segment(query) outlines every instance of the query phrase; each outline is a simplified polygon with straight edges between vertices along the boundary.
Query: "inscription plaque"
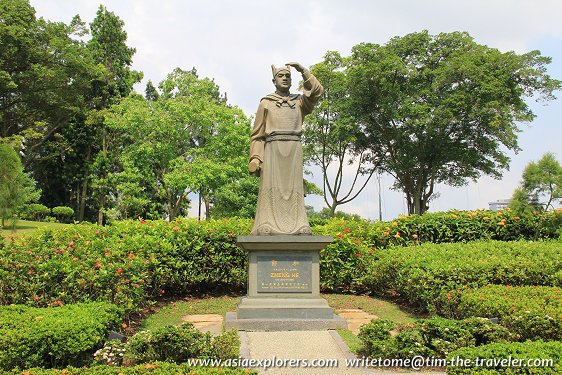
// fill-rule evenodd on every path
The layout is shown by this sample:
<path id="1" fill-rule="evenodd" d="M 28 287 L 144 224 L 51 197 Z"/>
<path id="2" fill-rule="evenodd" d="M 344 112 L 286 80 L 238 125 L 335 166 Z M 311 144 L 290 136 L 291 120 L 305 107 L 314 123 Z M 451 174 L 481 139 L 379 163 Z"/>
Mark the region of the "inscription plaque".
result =
<path id="1" fill-rule="evenodd" d="M 257 288 L 257 293 L 312 293 L 312 256 L 288 255 L 277 256 L 271 255 L 257 256 L 257 279 L 258 283 Z"/>

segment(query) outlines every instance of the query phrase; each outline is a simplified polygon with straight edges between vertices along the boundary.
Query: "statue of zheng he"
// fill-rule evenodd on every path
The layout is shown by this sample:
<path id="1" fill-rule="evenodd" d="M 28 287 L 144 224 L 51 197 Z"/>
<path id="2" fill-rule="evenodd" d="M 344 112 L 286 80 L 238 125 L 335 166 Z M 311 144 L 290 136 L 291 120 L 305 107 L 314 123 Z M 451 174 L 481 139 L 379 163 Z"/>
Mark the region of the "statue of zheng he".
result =
<path id="1" fill-rule="evenodd" d="M 303 158 L 301 141 L 303 118 L 311 112 L 323 93 L 323 87 L 315 77 L 299 63 L 288 63 L 284 66 L 277 68 L 272 65 L 273 82 L 276 88 L 275 92 L 268 95 L 261 99 L 256 115 L 250 141 L 250 151 L 249 172 L 260 177 L 260 186 L 252 235 L 310 235 L 311 232 L 304 204 L 303 167 Z M 302 75 L 305 91 L 301 94 L 291 94 L 291 66 Z"/>

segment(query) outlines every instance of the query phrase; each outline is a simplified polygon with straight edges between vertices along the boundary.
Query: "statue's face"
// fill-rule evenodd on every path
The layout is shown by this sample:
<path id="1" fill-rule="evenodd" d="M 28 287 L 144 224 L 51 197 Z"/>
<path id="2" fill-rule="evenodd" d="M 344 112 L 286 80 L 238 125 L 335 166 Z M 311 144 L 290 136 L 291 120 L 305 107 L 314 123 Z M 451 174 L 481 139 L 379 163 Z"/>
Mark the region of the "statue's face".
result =
<path id="1" fill-rule="evenodd" d="M 291 86 L 291 76 L 290 72 L 286 71 L 283 70 L 277 74 L 273 80 L 275 87 L 279 90 L 283 92 L 285 92 L 289 90 Z"/>

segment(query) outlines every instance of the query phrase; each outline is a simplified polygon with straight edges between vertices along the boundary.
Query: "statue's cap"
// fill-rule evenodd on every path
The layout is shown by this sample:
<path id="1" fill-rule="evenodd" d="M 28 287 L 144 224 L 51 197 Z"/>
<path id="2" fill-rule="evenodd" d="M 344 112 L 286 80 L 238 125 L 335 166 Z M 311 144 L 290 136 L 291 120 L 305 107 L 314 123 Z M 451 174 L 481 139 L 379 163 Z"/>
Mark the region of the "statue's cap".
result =
<path id="1" fill-rule="evenodd" d="M 271 64 L 273 78 L 275 78 L 277 74 L 281 72 L 282 71 L 286 71 L 290 73 L 290 67 L 288 66 L 282 66 L 278 68 L 274 67 L 276 66 L 272 64 L 272 66 Z"/>

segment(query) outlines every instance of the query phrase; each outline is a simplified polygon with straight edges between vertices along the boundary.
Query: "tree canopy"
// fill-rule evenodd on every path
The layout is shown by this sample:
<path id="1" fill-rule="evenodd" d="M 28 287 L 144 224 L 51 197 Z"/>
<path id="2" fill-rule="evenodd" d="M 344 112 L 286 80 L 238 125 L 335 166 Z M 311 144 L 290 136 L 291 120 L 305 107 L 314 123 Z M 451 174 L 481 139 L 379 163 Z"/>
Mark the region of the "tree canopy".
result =
<path id="1" fill-rule="evenodd" d="M 467 32 L 444 33 L 433 36 L 426 31 L 394 38 L 384 45 L 362 43 L 355 46 L 345 68 L 350 90 L 349 116 L 357 123 L 362 147 L 369 150 L 380 161 L 379 168 L 395 177 L 395 187 L 405 193 L 409 213 L 424 213 L 429 207 L 429 202 L 435 195 L 435 185 L 439 183 L 460 186 L 483 175 L 499 178 L 511 161 L 505 151 L 518 151 L 518 123 L 530 121 L 535 117 L 525 100 L 531 96 L 541 100 L 553 100 L 553 91 L 561 87 L 560 81 L 551 78 L 545 71 L 551 59 L 535 51 L 519 55 L 513 52 L 504 52 L 476 43 Z"/>
<path id="2" fill-rule="evenodd" d="M 154 87 L 150 100 L 138 95 L 131 95 L 120 103 L 111 107 L 107 113 L 105 123 L 118 151 L 113 193 L 121 217 L 147 216 L 149 212 L 159 211 L 158 207 L 150 206 L 156 203 L 163 207 L 167 218 L 172 219 L 189 208 L 188 193 L 198 193 L 206 207 L 207 219 L 212 214 L 216 193 L 221 189 L 244 178 L 246 174 L 247 150 L 249 146 L 249 120 L 240 109 L 227 105 L 216 84 L 208 78 L 199 78 L 195 70 L 187 71 L 176 69 L 160 84 L 161 94 Z"/>
<path id="3" fill-rule="evenodd" d="M 562 203 L 562 166 L 558 161 L 553 153 L 546 153 L 538 162 L 530 162 L 525 168 L 522 175 L 522 180 L 519 186 L 514 193 L 510 205 L 511 208 L 519 212 L 524 212 L 530 210 L 545 210 L 554 209 L 554 202 Z"/>
<path id="4" fill-rule="evenodd" d="M 3 160 L 0 164 L 0 207 L 1 227 L 5 226 L 6 219 L 12 218 L 12 216 L 24 203 L 33 201 L 39 198 L 40 192 L 35 189 L 34 181 L 25 173 L 19 156 L 10 144 L 0 143 L 0 160 Z"/>

